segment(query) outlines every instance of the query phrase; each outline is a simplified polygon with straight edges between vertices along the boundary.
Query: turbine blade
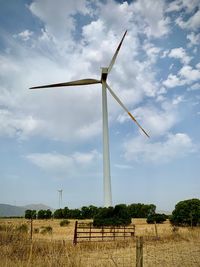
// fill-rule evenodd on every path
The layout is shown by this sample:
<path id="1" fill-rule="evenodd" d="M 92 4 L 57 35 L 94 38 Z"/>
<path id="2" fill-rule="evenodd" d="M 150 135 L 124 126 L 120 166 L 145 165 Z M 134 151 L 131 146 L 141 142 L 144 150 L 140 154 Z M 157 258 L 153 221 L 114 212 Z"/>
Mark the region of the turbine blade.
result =
<path id="1" fill-rule="evenodd" d="M 101 83 L 101 81 L 100 80 L 92 79 L 81 79 L 83 80 L 79 80 L 63 83 L 51 84 L 47 85 L 32 87 L 28 89 L 32 89 L 47 88 L 53 87 L 57 87 L 70 86 L 72 86 L 87 85 Z"/>
<path id="2" fill-rule="evenodd" d="M 110 72 L 114 64 L 119 51 L 123 41 L 127 32 L 127 30 L 126 30 L 121 40 L 121 41 L 118 46 L 115 52 L 115 54 L 114 54 L 112 59 L 111 60 L 110 64 L 108 68 L 108 74 Z"/>
<path id="3" fill-rule="evenodd" d="M 111 94 L 115 99 L 128 114 L 131 118 L 144 133 L 147 137 L 150 137 L 140 124 L 139 124 L 135 118 L 125 106 L 113 91 L 110 86 L 106 83 L 106 85 Z"/>

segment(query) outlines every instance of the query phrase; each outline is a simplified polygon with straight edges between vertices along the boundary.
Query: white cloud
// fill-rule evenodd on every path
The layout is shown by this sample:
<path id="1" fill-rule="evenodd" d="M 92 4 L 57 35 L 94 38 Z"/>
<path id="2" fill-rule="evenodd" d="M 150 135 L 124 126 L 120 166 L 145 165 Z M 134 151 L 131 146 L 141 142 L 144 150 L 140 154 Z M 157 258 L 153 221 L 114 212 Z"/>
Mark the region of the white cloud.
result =
<path id="1" fill-rule="evenodd" d="M 131 112 L 138 121 L 151 137 L 159 136 L 164 135 L 176 124 L 179 119 L 179 118 L 178 114 L 176 110 L 178 105 L 182 100 L 181 96 L 177 96 L 176 98 L 172 100 L 172 103 L 164 101 L 161 108 L 151 106 L 141 107 L 131 111 Z M 118 122 L 123 123 L 129 119 L 128 115 L 125 114 L 118 117 Z M 142 131 L 141 134 L 143 135 Z"/>
<path id="2" fill-rule="evenodd" d="M 17 114 L 14 113 L 5 109 L 0 109 L 0 122 L 1 126 L 0 131 L 0 135 L 5 135 L 10 137 L 14 137 L 17 136 L 21 139 L 23 139 L 33 134 L 37 133 L 37 132 L 40 127 L 40 122 L 34 119 L 31 115 Z"/>
<path id="3" fill-rule="evenodd" d="M 141 1 L 136 1 L 134 4 L 135 14 L 136 14 L 140 13 L 142 17 L 140 20 L 141 25 L 144 24 L 144 32 L 148 35 L 146 36 L 160 37 L 169 33 L 170 29 L 169 27 L 170 19 L 170 18 L 165 16 L 165 2 L 160 0 L 139 0 Z"/>
<path id="4" fill-rule="evenodd" d="M 133 166 L 132 165 L 124 164 L 115 164 L 114 166 L 119 169 L 124 170 L 134 169 L 133 168 Z"/>
<path id="5" fill-rule="evenodd" d="M 166 12 L 176 12 L 180 11 L 184 9 L 187 12 L 185 13 L 189 13 L 192 12 L 195 8 L 199 6 L 199 0 L 175 0 L 171 2 L 170 2 L 167 7 Z"/>
<path id="6" fill-rule="evenodd" d="M 167 79 L 164 82 L 163 80 L 163 85 L 164 85 L 169 88 L 172 88 L 178 86 L 189 85 L 193 83 L 194 82 L 198 81 L 200 78 L 200 72 L 199 68 L 196 69 L 189 65 L 184 65 L 179 71 L 177 75 L 169 74 Z"/>
<path id="7" fill-rule="evenodd" d="M 74 0 L 60 0 L 58 3 L 53 0 L 45 0 L 41 1 L 35 0 L 29 6 L 30 11 L 41 20 L 44 24 L 46 31 L 55 38 L 59 40 L 66 40 L 70 37 L 72 32 L 75 28 L 75 22 L 72 16 L 78 13 L 86 14 L 90 12 L 87 6 L 87 1 L 83 0 L 82 1 Z"/>
<path id="8" fill-rule="evenodd" d="M 191 32 L 191 33 L 187 35 L 187 38 L 190 42 L 189 46 L 190 45 L 191 46 L 195 45 L 199 45 L 200 41 L 200 33 L 196 34 L 193 32 Z"/>
<path id="9" fill-rule="evenodd" d="M 80 152 L 76 152 L 70 155 L 66 155 L 57 153 L 56 152 L 50 153 L 35 153 L 27 155 L 26 158 L 27 159 L 35 165 L 44 170 L 48 172 L 48 171 L 52 171 L 56 173 L 61 173 L 65 172 L 70 173 L 76 172 L 76 168 L 84 168 L 89 166 L 99 159 L 100 155 L 99 154 L 96 150 L 92 150 L 92 151 L 84 153 Z"/>
<path id="10" fill-rule="evenodd" d="M 172 103 L 173 105 L 177 105 L 182 102 L 184 101 L 184 97 L 182 95 L 178 95 L 180 96 L 176 96 L 173 100 Z"/>
<path id="11" fill-rule="evenodd" d="M 171 74 L 169 74 L 167 79 L 164 81 L 163 80 L 163 85 L 164 85 L 169 88 L 174 88 L 172 87 L 180 86 L 184 85 L 184 83 L 180 78 L 175 75 Z"/>
<path id="12" fill-rule="evenodd" d="M 183 64 L 187 64 L 191 61 L 192 57 L 188 56 L 186 53 L 185 49 L 184 49 L 181 47 L 172 49 L 171 50 L 168 55 L 169 57 L 174 58 L 180 59 L 180 60 Z"/>
<path id="13" fill-rule="evenodd" d="M 160 52 L 161 52 L 161 49 L 158 47 L 157 47 L 150 43 L 145 43 L 143 47 L 143 49 L 146 53 L 148 57 L 151 62 L 151 63 L 155 63 L 158 57 Z"/>
<path id="14" fill-rule="evenodd" d="M 18 37 L 24 41 L 28 41 L 33 34 L 33 32 L 27 29 L 25 30 L 24 31 L 19 33 L 16 35 L 13 36 L 16 38 Z"/>
<path id="15" fill-rule="evenodd" d="M 192 83 L 190 82 L 196 81 L 200 79 L 200 71 L 199 69 L 195 69 L 188 65 L 189 66 L 183 66 L 179 72 L 179 75 L 184 79 L 186 79 L 187 83 Z"/>
<path id="16" fill-rule="evenodd" d="M 190 29 L 196 31 L 200 26 L 200 10 L 199 10 L 186 21 L 183 20 L 182 17 L 178 17 L 176 20 L 177 26 L 178 24 L 180 28 L 185 29 Z"/>
<path id="17" fill-rule="evenodd" d="M 188 88 L 188 91 L 199 90 L 200 90 L 200 84 L 198 83 L 196 83 L 194 84 Z"/>
<path id="18" fill-rule="evenodd" d="M 132 161 L 132 160 L 140 162 L 152 162 L 158 164 L 165 162 L 169 162 L 177 158 L 181 158 L 187 155 L 196 151 L 195 147 L 192 141 L 188 135 L 184 133 L 178 133 L 176 134 L 172 134 L 168 135 L 166 139 L 162 141 L 156 142 L 147 141 L 140 137 L 132 139 L 124 144 L 125 157 L 128 161 Z"/>

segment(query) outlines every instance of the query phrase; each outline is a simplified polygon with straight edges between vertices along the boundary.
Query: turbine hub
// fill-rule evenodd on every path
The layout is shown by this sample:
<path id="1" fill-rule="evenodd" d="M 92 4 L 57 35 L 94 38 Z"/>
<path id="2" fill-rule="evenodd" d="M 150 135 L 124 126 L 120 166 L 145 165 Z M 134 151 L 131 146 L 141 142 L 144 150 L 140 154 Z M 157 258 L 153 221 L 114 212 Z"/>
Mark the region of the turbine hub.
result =
<path id="1" fill-rule="evenodd" d="M 108 68 L 102 67 L 104 68 L 100 68 L 102 69 L 101 78 L 101 82 L 102 80 L 106 81 L 108 73 Z"/>

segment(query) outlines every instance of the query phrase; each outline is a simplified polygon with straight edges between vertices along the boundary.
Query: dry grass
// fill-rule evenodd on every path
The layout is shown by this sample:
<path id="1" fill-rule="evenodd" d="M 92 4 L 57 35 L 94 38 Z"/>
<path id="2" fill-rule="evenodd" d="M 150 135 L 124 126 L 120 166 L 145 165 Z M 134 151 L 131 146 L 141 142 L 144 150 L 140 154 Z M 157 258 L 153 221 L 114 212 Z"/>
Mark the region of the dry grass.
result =
<path id="1" fill-rule="evenodd" d="M 31 224 L 27 220 L 17 219 L 8 220 L 2 219 L 0 222 L 0 266 L 5 266 L 10 267 L 17 266 L 21 267 L 49 266 L 55 267 L 60 266 L 83 267 L 92 266 L 104 266 L 108 267 L 115 266 L 135 266 L 135 240 L 122 241 L 102 243 L 83 243 L 76 246 L 72 245 L 74 225 L 74 221 L 70 221 L 69 225 L 65 227 L 60 227 L 60 220 L 34 221 L 33 228 L 40 232 L 33 234 L 33 242 L 30 241 L 30 234 L 21 232 L 16 230 L 22 223 Z M 180 228 L 176 231 L 172 231 L 172 228 L 168 222 L 161 225 L 157 225 L 159 238 L 157 241 L 155 237 L 155 229 L 154 225 L 147 225 L 144 219 L 137 219 L 133 220 L 136 226 L 136 235 L 144 236 L 144 266 L 158 266 L 166 267 L 179 266 L 183 267 L 196 266 L 200 266 L 200 229 Z M 41 234 L 41 228 L 52 226 L 53 231 L 45 234 Z"/>

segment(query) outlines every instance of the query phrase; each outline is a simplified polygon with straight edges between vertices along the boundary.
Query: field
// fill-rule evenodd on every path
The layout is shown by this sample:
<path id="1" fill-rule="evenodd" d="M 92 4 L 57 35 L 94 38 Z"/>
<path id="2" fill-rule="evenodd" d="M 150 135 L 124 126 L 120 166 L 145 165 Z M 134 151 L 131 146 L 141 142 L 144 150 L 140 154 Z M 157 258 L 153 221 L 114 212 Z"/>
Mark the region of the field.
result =
<path id="1" fill-rule="evenodd" d="M 34 220 L 33 225 L 33 241 L 30 240 L 30 221 L 22 219 L 0 219 L 0 266 L 14 267 L 15 266 L 50 266 L 54 267 L 63 266 L 81 267 L 94 266 L 135 266 L 136 259 L 135 238 L 130 240 L 117 240 L 119 241 L 96 243 L 98 242 L 84 243 L 73 246 L 72 242 L 73 238 L 74 225 L 75 221 L 71 220 L 68 226 L 60 227 L 60 220 Z M 136 226 L 136 235 L 144 237 L 144 245 L 143 249 L 144 255 L 144 266 L 160 266 L 165 267 L 179 266 L 183 267 L 196 266 L 200 266 L 200 228 L 172 228 L 168 222 L 158 225 L 157 224 L 158 238 L 155 237 L 155 226 L 146 224 L 145 219 L 134 219 L 133 222 Z M 28 232 L 26 232 L 26 227 L 28 227 Z"/>

